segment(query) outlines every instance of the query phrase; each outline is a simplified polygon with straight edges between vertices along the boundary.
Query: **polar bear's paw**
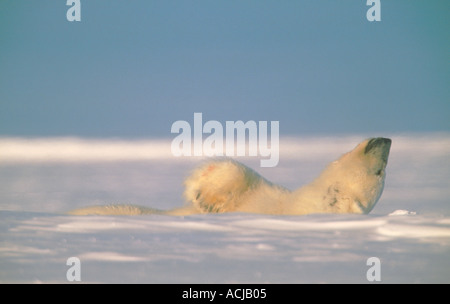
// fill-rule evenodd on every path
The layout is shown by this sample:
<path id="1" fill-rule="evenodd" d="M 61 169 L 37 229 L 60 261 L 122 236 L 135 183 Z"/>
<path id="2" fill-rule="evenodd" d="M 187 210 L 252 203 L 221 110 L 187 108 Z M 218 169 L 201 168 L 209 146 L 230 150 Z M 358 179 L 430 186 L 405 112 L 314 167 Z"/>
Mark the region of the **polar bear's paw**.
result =
<path id="1" fill-rule="evenodd" d="M 242 200 L 246 192 L 260 182 L 262 179 L 257 173 L 241 164 L 231 160 L 224 160 L 220 161 L 210 161 L 197 169 L 186 179 L 184 197 L 198 209 L 206 213 L 214 212 L 218 213 L 231 211 L 236 209 Z"/>

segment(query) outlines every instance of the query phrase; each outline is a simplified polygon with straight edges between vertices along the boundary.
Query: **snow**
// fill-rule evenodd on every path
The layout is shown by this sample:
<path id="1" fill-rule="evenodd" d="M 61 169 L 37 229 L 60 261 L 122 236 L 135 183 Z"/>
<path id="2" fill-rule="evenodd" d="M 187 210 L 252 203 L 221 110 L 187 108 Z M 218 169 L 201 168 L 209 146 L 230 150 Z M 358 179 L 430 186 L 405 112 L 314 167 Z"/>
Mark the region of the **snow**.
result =
<path id="1" fill-rule="evenodd" d="M 416 212 L 412 212 L 407 210 L 395 210 L 395 211 L 387 215 L 391 216 L 395 216 L 410 215 L 416 215 Z"/>
<path id="2" fill-rule="evenodd" d="M 81 283 L 367 283 L 367 259 L 377 256 L 381 262 L 381 283 L 450 283 L 450 134 L 392 134 L 393 143 L 387 170 L 386 186 L 381 198 L 370 215 L 315 214 L 303 216 L 274 216 L 238 213 L 198 215 L 181 217 L 155 215 L 137 216 L 71 216 L 63 214 L 72 209 L 97 204 L 126 203 L 164 209 L 182 206 L 182 180 L 202 159 L 197 157 L 179 158 L 170 157 L 170 141 L 158 140 L 121 141 L 65 138 L 61 139 L 0 138 L 0 283 L 67 283 L 66 273 L 69 269 L 65 262 L 71 257 L 78 257 L 81 263 Z M 280 164 L 274 168 L 259 168 L 259 158 L 237 158 L 272 181 L 293 189 L 313 179 L 328 163 L 355 146 L 366 137 L 353 135 L 341 137 L 280 138 Z"/>

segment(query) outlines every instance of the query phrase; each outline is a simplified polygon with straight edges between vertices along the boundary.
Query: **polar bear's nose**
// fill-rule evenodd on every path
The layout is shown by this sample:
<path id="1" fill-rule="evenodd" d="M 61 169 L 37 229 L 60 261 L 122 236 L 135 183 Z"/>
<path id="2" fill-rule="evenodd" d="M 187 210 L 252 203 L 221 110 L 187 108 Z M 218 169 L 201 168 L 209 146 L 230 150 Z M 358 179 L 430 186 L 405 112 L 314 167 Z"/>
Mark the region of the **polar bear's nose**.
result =
<path id="1" fill-rule="evenodd" d="M 372 150 L 377 147 L 380 148 L 382 148 L 382 150 L 386 150 L 389 151 L 391 144 L 391 139 L 387 138 L 377 137 L 379 138 L 374 138 L 370 139 L 365 148 L 365 149 L 364 153 L 366 154 Z"/>

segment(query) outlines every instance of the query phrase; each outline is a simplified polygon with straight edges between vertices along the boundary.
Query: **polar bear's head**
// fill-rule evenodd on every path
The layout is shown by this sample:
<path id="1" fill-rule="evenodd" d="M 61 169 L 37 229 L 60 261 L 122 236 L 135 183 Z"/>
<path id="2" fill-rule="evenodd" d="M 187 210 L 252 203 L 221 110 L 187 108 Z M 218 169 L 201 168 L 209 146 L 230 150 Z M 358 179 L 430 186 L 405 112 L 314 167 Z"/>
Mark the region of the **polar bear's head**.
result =
<path id="1" fill-rule="evenodd" d="M 319 178 L 321 184 L 327 188 L 323 197 L 323 203 L 334 212 L 369 213 L 377 202 L 384 188 L 385 170 L 387 164 L 391 143 L 391 139 L 378 137 L 365 140 L 354 149 L 332 163 L 322 174 Z"/>

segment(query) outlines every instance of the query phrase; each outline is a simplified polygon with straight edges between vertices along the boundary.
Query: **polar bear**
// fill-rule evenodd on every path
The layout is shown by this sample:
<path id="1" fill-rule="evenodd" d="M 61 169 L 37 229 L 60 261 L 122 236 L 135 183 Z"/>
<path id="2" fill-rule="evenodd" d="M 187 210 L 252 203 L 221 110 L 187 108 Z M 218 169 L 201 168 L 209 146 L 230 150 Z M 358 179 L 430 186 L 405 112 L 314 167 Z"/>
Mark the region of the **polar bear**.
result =
<path id="1" fill-rule="evenodd" d="M 313 182 L 293 191 L 269 182 L 253 170 L 238 162 L 230 159 L 216 160 L 210 160 L 198 168 L 186 179 L 184 196 L 189 203 L 187 206 L 167 211 L 162 211 L 143 207 L 127 205 L 97 206 L 74 210 L 69 214 L 80 215 L 92 214 L 111 215 L 160 214 L 173 215 L 185 215 L 203 213 L 214 213 L 237 212 L 283 215 L 301 215 L 313 213 L 351 213 L 366 214 L 370 212 L 380 197 L 384 188 L 385 172 L 391 145 L 391 139 L 378 137 L 367 139 L 329 165 Z"/>

